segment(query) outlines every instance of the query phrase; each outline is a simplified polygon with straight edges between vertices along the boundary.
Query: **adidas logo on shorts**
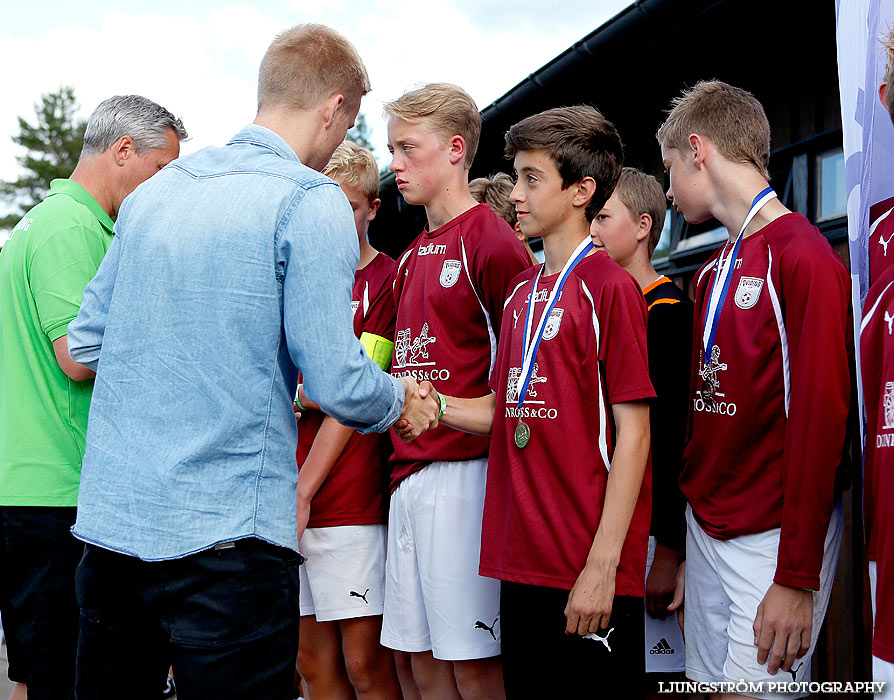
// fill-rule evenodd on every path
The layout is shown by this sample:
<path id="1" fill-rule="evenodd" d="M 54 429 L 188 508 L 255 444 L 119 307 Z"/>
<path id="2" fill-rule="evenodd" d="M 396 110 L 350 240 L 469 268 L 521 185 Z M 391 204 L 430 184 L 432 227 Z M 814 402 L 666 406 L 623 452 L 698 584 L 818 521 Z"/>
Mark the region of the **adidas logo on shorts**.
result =
<path id="1" fill-rule="evenodd" d="M 652 647 L 649 652 L 650 655 L 675 654 L 675 650 L 671 647 L 665 638 L 661 638 L 659 642 Z"/>

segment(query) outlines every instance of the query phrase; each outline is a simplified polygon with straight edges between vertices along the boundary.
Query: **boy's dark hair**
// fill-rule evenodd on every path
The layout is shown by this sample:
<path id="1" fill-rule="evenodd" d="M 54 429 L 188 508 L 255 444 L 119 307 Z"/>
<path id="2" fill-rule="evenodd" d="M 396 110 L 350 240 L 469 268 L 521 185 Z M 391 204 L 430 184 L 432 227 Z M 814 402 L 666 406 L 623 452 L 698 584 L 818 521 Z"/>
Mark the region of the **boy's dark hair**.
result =
<path id="1" fill-rule="evenodd" d="M 553 159 L 562 178 L 563 190 L 589 176 L 596 181 L 596 189 L 585 210 L 587 220 L 591 221 L 609 198 L 618 181 L 623 163 L 623 147 L 618 133 L 613 124 L 594 108 L 586 105 L 578 105 L 569 107 L 554 108 L 529 117 L 512 126 L 505 134 L 507 158 L 513 158 L 519 150 L 545 149 Z"/>

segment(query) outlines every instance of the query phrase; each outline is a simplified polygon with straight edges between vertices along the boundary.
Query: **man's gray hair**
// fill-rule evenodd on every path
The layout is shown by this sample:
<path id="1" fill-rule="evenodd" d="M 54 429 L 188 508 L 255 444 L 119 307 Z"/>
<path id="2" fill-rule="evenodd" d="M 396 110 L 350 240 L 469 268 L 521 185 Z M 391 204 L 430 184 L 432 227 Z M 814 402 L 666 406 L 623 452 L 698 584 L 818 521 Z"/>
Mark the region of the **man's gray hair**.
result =
<path id="1" fill-rule="evenodd" d="M 180 119 L 164 108 L 147 98 L 137 95 L 113 96 L 105 100 L 94 110 L 87 124 L 82 151 L 82 155 L 90 155 L 102 153 L 125 135 L 131 137 L 138 153 L 165 146 L 167 142 L 167 130 L 172 128 L 179 140 L 186 139 L 188 135 Z"/>

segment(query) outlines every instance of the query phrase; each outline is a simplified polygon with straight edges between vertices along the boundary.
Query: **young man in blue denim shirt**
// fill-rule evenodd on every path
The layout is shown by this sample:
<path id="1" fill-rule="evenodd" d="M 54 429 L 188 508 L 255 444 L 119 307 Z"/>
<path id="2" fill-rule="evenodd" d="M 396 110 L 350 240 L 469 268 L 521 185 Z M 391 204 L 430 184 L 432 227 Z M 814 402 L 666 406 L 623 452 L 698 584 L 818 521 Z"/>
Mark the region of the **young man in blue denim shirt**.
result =
<path id="1" fill-rule="evenodd" d="M 83 699 L 116 698 L 126 686 L 131 698 L 151 697 L 157 688 L 132 688 L 132 679 L 163 678 L 171 662 L 183 697 L 290 699 L 298 636 L 295 422 L 292 405 L 299 368 L 304 375 L 304 392 L 329 415 L 364 432 L 385 430 L 402 416 L 415 415 L 423 429 L 438 424 L 436 404 L 414 382 L 393 380 L 368 358 L 351 327 L 350 294 L 359 253 L 350 205 L 336 183 L 318 173 L 352 124 L 369 85 L 364 65 L 349 42 L 327 27 L 303 24 L 277 36 L 260 65 L 258 118 L 223 148 L 208 148 L 177 161 L 129 198 L 120 209 L 115 239 L 68 332 L 72 358 L 97 372 L 74 535 L 88 544 L 76 578 L 81 617 L 77 694 Z"/>

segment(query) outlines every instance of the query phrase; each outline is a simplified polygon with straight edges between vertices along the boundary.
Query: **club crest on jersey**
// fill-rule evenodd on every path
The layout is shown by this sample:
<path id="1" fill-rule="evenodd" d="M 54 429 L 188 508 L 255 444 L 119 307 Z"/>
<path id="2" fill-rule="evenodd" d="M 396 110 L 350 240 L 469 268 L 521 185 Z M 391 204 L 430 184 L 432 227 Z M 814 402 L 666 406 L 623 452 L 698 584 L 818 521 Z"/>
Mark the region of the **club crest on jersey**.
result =
<path id="1" fill-rule="evenodd" d="M 351 305 L 352 313 L 355 314 L 359 307 L 360 302 L 357 299 L 356 301 L 352 300 Z"/>
<path id="2" fill-rule="evenodd" d="M 444 260 L 439 280 L 441 285 L 445 288 L 449 288 L 456 284 L 459 279 L 462 266 L 461 262 L 458 260 Z"/>
<path id="3" fill-rule="evenodd" d="M 757 302 L 764 284 L 764 280 L 759 278 L 744 276 L 740 279 L 735 295 L 735 302 L 738 307 L 742 309 L 748 309 L 754 306 Z"/>
<path id="4" fill-rule="evenodd" d="M 559 331 L 564 311 L 562 308 L 554 308 L 545 322 L 543 338 L 545 340 L 549 340 L 555 337 Z"/>

